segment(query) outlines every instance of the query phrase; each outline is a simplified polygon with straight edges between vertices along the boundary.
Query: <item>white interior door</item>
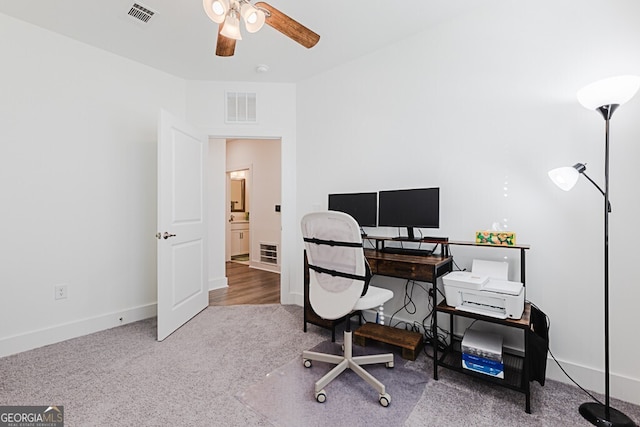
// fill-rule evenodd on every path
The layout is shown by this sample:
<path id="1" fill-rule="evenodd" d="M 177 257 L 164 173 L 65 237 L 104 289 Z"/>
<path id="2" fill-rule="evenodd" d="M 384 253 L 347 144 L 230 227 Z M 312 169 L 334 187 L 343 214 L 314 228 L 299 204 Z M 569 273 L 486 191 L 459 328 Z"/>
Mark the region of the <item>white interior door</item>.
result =
<path id="1" fill-rule="evenodd" d="M 157 296 L 158 340 L 161 341 L 193 317 L 208 305 L 207 269 L 206 178 L 206 163 L 208 147 L 208 139 L 190 126 L 165 111 L 161 111 L 158 128 L 158 211 Z"/>

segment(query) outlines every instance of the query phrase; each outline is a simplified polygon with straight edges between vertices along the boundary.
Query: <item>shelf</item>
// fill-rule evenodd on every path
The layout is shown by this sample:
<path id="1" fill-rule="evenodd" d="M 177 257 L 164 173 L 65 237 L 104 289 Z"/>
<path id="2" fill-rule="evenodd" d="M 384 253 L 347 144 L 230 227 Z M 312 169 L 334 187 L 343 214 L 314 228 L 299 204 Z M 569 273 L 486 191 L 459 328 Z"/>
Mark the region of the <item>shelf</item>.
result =
<path id="1" fill-rule="evenodd" d="M 422 244 L 435 245 L 433 249 L 427 249 L 433 252 L 440 244 L 440 256 L 445 257 L 449 257 L 448 244 L 448 238 L 430 237 L 424 237 L 420 239 L 411 239 L 403 237 L 373 236 L 363 236 L 363 240 L 375 241 L 375 251 L 383 251 L 385 247 L 385 242 L 415 243 L 420 245 Z M 425 257 L 426 255 L 421 254 L 415 256 Z M 403 256 L 412 256 L 409 254 L 400 254 Z"/>
<path id="2" fill-rule="evenodd" d="M 379 236 L 373 236 L 367 235 L 362 237 L 363 239 L 379 241 L 390 241 L 405 242 L 428 243 L 440 243 L 444 244 L 448 243 L 447 238 L 429 237 L 424 237 L 420 239 L 412 239 L 401 237 Z"/>
<path id="3" fill-rule="evenodd" d="M 471 246 L 489 247 L 505 249 L 517 249 L 526 250 L 530 249 L 530 245 L 526 245 L 518 244 L 509 246 L 503 245 L 496 245 L 485 243 L 479 243 L 468 241 L 448 241 L 447 243 L 448 245 Z"/>
<path id="4" fill-rule="evenodd" d="M 356 344 L 362 346 L 366 345 L 368 339 L 392 345 L 402 349 L 402 358 L 415 361 L 423 346 L 423 337 L 421 333 L 379 324 L 368 322 L 363 325 L 354 332 L 353 337 Z"/>
<path id="5" fill-rule="evenodd" d="M 523 378 L 524 358 L 519 356 L 514 355 L 507 353 L 503 353 L 504 375 L 504 379 L 492 377 L 488 375 L 462 368 L 462 360 L 461 343 L 459 339 L 454 339 L 453 348 L 448 348 L 438 360 L 438 365 L 449 369 L 463 373 L 482 380 L 518 391 L 524 391 L 522 386 Z"/>
<path id="6" fill-rule="evenodd" d="M 433 338 L 434 356 L 434 379 L 438 380 L 438 368 L 441 367 L 460 372 L 486 382 L 521 392 L 525 395 L 525 412 L 531 413 L 530 396 L 530 380 L 528 364 L 528 336 L 530 327 L 531 309 L 531 303 L 525 303 L 521 319 L 502 319 L 460 310 L 446 304 L 446 299 L 435 306 L 435 313 L 449 314 L 449 330 L 452 336 L 454 331 L 454 319 L 458 317 L 475 319 L 485 322 L 506 326 L 520 330 L 523 334 L 525 354 L 521 357 L 503 352 L 503 359 L 505 378 L 503 379 L 493 377 L 466 369 L 462 368 L 462 355 L 460 345 L 460 339 L 454 338 L 449 346 L 439 355 L 437 339 Z M 525 285 L 525 251 L 529 249 L 528 245 L 501 246 L 471 242 L 449 241 L 448 246 L 455 245 L 509 249 L 518 249 L 520 253 L 520 281 Z M 433 318 L 432 334 L 436 338 L 438 327 L 438 318 L 436 314 Z M 437 289 L 434 284 L 433 293 L 437 294 Z"/>
<path id="7" fill-rule="evenodd" d="M 530 303 L 526 302 L 521 319 L 502 319 L 475 313 L 459 310 L 454 307 L 447 305 L 444 300 L 437 305 L 436 310 L 438 312 L 446 313 L 457 316 L 471 318 L 496 324 L 500 324 L 521 329 L 528 329 L 530 324 L 530 319 L 531 307 Z"/>

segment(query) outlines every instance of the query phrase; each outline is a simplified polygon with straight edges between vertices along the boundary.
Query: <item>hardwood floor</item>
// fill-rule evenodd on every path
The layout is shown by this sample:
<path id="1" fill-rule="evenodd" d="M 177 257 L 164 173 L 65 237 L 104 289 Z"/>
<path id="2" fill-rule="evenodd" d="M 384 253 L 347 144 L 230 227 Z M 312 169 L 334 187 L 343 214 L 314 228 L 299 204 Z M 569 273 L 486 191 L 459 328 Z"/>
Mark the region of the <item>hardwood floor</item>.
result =
<path id="1" fill-rule="evenodd" d="M 280 302 L 280 274 L 251 268 L 247 265 L 235 262 L 226 262 L 226 273 L 228 280 L 228 288 L 214 290 L 209 292 L 209 306 L 218 306 L 248 304 L 276 304 Z"/>

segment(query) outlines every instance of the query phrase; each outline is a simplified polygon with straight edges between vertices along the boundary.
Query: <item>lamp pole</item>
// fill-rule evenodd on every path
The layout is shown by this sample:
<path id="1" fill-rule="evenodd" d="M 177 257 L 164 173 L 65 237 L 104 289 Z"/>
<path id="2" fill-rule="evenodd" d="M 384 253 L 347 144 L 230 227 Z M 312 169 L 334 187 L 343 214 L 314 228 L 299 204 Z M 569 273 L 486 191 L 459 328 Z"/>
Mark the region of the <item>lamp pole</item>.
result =
<path id="1" fill-rule="evenodd" d="M 609 244 L 608 240 L 609 236 L 609 214 L 610 210 L 609 195 L 609 126 L 611 117 L 614 111 L 618 108 L 619 104 L 610 104 L 601 106 L 597 109 L 602 115 L 605 120 L 605 164 L 604 215 L 604 335 L 605 357 L 605 405 L 594 402 L 589 402 L 581 404 L 579 408 L 580 414 L 587 420 L 596 426 L 613 427 L 637 427 L 635 423 L 623 413 L 615 409 L 610 407 L 610 377 L 609 344 Z"/>
<path id="2" fill-rule="evenodd" d="M 610 420 L 610 367 L 609 360 L 609 241 L 609 177 L 609 130 L 610 118 L 614 111 L 619 105 L 616 104 L 606 106 L 602 106 L 599 110 L 605 119 L 605 161 L 604 222 L 604 319 L 605 363 L 605 419 Z"/>
<path id="3" fill-rule="evenodd" d="M 605 397 L 604 416 L 607 420 L 611 418 L 611 407 L 609 404 L 609 306 L 609 208 L 609 121 L 614 110 L 617 105 L 610 105 L 606 110 L 607 114 L 605 117 L 604 106 L 600 111 L 605 118 L 604 157 L 604 391 Z"/>

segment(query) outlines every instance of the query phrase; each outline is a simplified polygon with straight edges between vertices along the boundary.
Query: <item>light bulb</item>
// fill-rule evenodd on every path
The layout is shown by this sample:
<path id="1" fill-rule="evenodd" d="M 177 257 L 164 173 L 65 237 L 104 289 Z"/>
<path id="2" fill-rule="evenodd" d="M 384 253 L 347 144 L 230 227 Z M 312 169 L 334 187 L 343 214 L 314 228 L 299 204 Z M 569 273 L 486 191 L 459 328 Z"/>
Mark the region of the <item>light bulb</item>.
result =
<path id="1" fill-rule="evenodd" d="M 223 23 L 229 9 L 229 0 L 203 0 L 203 7 L 208 17 L 213 21 L 217 23 Z"/>
<path id="2" fill-rule="evenodd" d="M 263 11 L 248 3 L 245 3 L 241 6 L 240 13 L 245 23 L 246 30 L 251 33 L 255 33 L 261 29 L 265 22 L 266 17 Z"/>

